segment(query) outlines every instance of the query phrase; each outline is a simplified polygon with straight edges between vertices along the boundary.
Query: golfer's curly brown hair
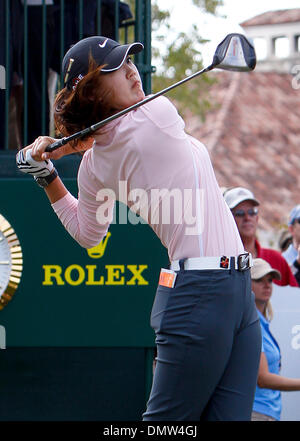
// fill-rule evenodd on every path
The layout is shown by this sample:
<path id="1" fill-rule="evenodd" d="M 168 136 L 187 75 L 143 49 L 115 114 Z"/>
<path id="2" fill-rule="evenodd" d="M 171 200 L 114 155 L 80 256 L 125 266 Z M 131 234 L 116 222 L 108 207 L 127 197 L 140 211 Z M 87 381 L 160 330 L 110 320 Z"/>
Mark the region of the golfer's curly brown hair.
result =
<path id="1" fill-rule="evenodd" d="M 56 96 L 54 104 L 54 119 L 57 135 L 69 136 L 90 126 L 111 115 L 112 111 L 107 105 L 110 92 L 103 89 L 102 78 L 105 73 L 100 72 L 103 66 L 98 66 L 94 60 L 90 58 L 88 73 L 80 80 L 74 89 L 70 90 L 65 87 Z M 74 147 L 90 138 L 90 133 L 77 140 L 70 141 Z"/>

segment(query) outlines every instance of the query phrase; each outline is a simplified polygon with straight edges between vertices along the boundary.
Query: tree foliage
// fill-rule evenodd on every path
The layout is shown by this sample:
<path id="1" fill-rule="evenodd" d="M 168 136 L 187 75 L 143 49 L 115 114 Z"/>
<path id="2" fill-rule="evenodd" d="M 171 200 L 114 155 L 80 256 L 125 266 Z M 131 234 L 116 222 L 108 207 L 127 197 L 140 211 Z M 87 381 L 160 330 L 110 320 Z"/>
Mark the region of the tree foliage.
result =
<path id="1" fill-rule="evenodd" d="M 152 48 L 153 64 L 158 60 L 164 68 L 152 76 L 152 87 L 154 93 L 165 88 L 202 69 L 203 67 L 203 62 L 201 54 L 201 46 L 208 40 L 202 39 L 200 33 L 195 23 L 191 28 L 190 33 L 176 32 L 169 24 L 170 12 L 161 10 L 157 2 L 152 3 L 152 28 L 156 33 L 155 41 L 153 40 Z M 204 119 L 206 111 L 210 108 L 208 93 L 205 92 L 213 81 L 211 77 L 204 74 L 190 81 L 168 93 L 168 96 L 176 101 L 180 113 L 185 114 L 187 108 Z M 217 7 L 223 5 L 223 0 L 192 0 L 193 4 L 201 9 L 204 13 L 217 14 Z M 167 46 L 165 54 L 162 55 L 157 43 L 165 40 L 165 34 L 171 31 L 176 34 L 172 42 Z M 200 91 L 202 99 L 199 100 Z"/>
<path id="2" fill-rule="evenodd" d="M 169 85 L 179 81 L 192 74 L 201 70 L 203 66 L 201 54 L 195 47 L 196 41 L 200 44 L 204 42 L 199 36 L 196 26 L 189 35 L 183 33 L 179 33 L 175 41 L 168 46 L 167 54 L 161 59 L 165 70 L 161 73 L 153 76 L 152 81 L 154 93 L 169 86 Z M 212 83 L 212 79 L 205 74 L 176 88 L 168 93 L 169 97 L 174 99 L 177 103 L 179 111 L 184 115 L 187 108 L 200 115 L 203 120 L 205 113 L 209 109 L 209 104 L 207 100 L 199 102 L 199 92 L 204 86 Z"/>
<path id="3" fill-rule="evenodd" d="M 152 64 L 155 66 L 159 65 L 163 67 L 156 72 L 152 77 L 152 89 L 154 93 L 163 89 L 204 68 L 201 53 L 201 49 L 207 40 L 202 38 L 198 29 L 195 24 L 191 26 L 191 30 L 187 33 L 181 32 L 171 28 L 170 21 L 170 11 L 161 9 L 164 2 L 160 0 L 151 0 L 152 18 L 152 35 L 156 34 L 152 40 Z M 169 92 L 167 96 L 175 100 L 180 113 L 184 115 L 187 109 L 198 115 L 203 119 L 207 111 L 211 106 L 208 93 L 205 92 L 213 81 L 211 76 L 205 74 L 180 86 Z M 218 7 L 223 5 L 223 0 L 176 0 L 181 1 L 189 2 L 200 9 L 202 13 L 218 15 Z M 135 6 L 136 0 L 126 0 L 135 16 Z M 168 44 L 165 43 L 166 37 L 171 31 L 174 36 L 173 41 Z M 161 47 L 166 49 L 162 54 Z M 201 100 L 198 99 L 201 93 Z M 133 42 L 133 35 L 131 39 Z"/>
<path id="4" fill-rule="evenodd" d="M 217 9 L 218 7 L 224 5 L 223 0 L 192 0 L 193 4 L 201 9 L 205 12 L 207 12 L 215 15 L 216 13 L 217 15 Z"/>

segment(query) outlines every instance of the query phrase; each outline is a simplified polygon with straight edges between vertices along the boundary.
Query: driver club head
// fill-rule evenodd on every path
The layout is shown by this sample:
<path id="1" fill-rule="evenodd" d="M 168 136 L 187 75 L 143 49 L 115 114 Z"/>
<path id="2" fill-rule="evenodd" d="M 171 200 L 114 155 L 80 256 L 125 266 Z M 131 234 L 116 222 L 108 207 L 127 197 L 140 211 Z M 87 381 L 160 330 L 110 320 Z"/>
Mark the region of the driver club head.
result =
<path id="1" fill-rule="evenodd" d="M 214 55 L 213 61 L 212 65 L 217 68 L 226 70 L 235 71 L 240 71 L 242 72 L 251 71 L 255 68 L 256 64 L 256 56 L 254 47 L 244 35 L 237 33 L 233 33 L 227 35 L 222 42 L 218 45 Z"/>

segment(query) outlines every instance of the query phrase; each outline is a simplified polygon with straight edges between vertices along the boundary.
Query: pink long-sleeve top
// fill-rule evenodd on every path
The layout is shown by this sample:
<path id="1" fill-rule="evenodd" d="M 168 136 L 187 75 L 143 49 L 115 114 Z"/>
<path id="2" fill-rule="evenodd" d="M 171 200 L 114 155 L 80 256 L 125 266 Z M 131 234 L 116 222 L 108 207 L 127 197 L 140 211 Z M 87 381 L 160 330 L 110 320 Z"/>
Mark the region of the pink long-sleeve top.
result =
<path id="1" fill-rule="evenodd" d="M 97 245 L 106 234 L 112 219 L 115 200 L 123 202 L 148 223 L 168 250 L 170 260 L 192 257 L 209 256 L 235 256 L 245 251 L 244 250 L 235 222 L 218 186 L 208 153 L 204 145 L 184 131 L 184 122 L 171 102 L 165 97 L 160 97 L 109 123 L 96 133 L 94 146 L 83 155 L 78 174 L 78 200 L 69 193 L 52 205 L 57 215 L 71 236 L 83 247 L 90 248 Z"/>

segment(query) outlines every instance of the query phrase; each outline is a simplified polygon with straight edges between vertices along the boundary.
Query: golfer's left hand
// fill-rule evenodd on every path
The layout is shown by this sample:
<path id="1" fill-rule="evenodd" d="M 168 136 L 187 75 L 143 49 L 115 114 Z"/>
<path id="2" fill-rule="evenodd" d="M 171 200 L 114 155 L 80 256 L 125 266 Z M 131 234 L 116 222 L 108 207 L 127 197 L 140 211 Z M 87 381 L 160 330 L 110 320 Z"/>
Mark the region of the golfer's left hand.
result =
<path id="1" fill-rule="evenodd" d="M 45 177 L 51 174 L 54 168 L 53 164 L 51 160 L 34 160 L 32 153 L 32 149 L 23 150 L 19 151 L 16 157 L 16 163 L 19 170 L 24 173 L 32 176 L 39 177 Z"/>

